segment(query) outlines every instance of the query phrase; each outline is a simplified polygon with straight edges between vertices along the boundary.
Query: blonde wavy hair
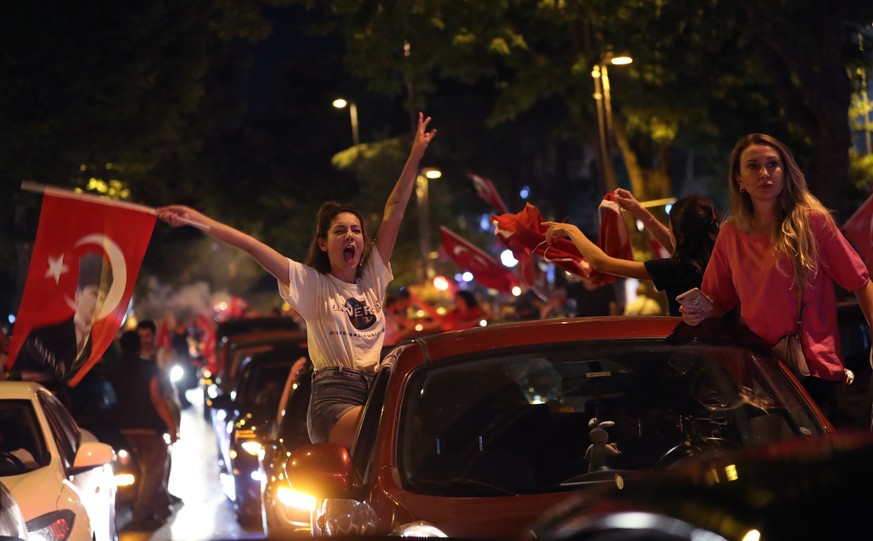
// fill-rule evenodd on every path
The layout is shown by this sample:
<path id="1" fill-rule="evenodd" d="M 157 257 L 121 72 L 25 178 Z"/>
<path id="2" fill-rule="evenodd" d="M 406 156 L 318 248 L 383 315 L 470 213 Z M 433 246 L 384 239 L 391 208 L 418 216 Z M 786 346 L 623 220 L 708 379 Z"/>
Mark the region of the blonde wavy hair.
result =
<path id="1" fill-rule="evenodd" d="M 749 194 L 741 190 L 738 180 L 741 166 L 740 159 L 743 152 L 752 145 L 764 145 L 773 148 L 779 156 L 783 166 L 784 188 L 779 196 L 775 211 L 774 225 L 771 234 L 771 243 L 777 260 L 783 255 L 788 257 L 792 264 L 794 285 L 807 286 L 818 271 L 819 247 L 816 240 L 807 226 L 811 214 L 822 214 L 833 221 L 830 211 L 809 191 L 805 177 L 787 146 L 771 136 L 759 133 L 753 133 L 740 138 L 731 153 L 730 162 L 729 183 L 731 198 L 731 220 L 743 230 L 750 231 L 754 217 L 754 208 Z M 780 272 L 787 273 L 783 268 Z"/>

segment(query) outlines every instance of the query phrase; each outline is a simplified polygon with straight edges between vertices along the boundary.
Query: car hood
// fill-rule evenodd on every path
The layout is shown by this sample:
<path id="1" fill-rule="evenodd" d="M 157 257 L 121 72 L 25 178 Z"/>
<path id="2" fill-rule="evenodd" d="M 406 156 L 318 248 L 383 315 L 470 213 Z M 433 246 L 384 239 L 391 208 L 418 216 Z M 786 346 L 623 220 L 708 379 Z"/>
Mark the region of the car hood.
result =
<path id="1" fill-rule="evenodd" d="M 403 509 L 403 513 L 410 515 L 408 520 L 402 520 L 395 516 L 394 528 L 409 522 L 422 521 L 438 528 L 451 538 L 477 538 L 515 540 L 529 531 L 532 523 L 547 509 L 566 499 L 568 492 L 518 496 L 465 498 L 434 497 L 402 491 L 394 494 L 393 498 Z"/>

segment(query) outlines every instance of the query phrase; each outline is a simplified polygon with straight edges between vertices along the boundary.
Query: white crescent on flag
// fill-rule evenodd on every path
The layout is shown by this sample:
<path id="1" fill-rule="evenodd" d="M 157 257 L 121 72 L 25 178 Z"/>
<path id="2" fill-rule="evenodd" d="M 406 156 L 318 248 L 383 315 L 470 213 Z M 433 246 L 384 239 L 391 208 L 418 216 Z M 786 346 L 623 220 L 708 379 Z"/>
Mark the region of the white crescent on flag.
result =
<path id="1" fill-rule="evenodd" d="M 124 254 L 119 245 L 106 235 L 96 234 L 91 234 L 83 237 L 74 245 L 78 247 L 87 244 L 92 244 L 102 247 L 108 259 L 113 280 L 102 306 L 96 318 L 98 320 L 103 319 L 114 312 L 124 295 L 126 289 L 127 269 Z M 70 305 L 75 311 L 75 305 Z"/>

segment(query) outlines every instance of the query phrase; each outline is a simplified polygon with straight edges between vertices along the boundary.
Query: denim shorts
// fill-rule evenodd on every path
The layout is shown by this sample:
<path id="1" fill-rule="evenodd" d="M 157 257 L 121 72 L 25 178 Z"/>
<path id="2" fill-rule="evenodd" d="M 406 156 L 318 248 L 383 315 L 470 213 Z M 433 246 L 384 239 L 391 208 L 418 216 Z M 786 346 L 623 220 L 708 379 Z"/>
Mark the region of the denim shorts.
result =
<path id="1" fill-rule="evenodd" d="M 316 370 L 312 375 L 311 393 L 307 421 L 307 428 L 310 438 L 313 443 L 327 442 L 331 429 L 340 417 L 355 406 L 361 406 L 365 403 L 376 373 L 341 367 L 332 366 Z"/>

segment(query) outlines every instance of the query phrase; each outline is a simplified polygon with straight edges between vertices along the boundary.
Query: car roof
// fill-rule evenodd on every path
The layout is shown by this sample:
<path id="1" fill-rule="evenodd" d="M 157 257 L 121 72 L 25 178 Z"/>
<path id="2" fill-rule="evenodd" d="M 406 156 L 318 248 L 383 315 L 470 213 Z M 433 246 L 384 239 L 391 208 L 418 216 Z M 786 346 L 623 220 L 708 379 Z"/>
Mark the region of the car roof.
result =
<path id="1" fill-rule="evenodd" d="M 732 322 L 719 320 L 708 320 L 695 327 L 687 326 L 680 317 L 666 316 L 602 316 L 595 317 L 546 318 L 542 320 L 502 323 L 470 329 L 440 333 L 412 339 L 386 351 L 384 357 L 386 361 L 395 362 L 397 358 L 402 358 L 402 364 L 416 364 L 483 351 L 589 341 L 645 339 L 664 340 L 670 343 L 701 342 L 727 344 L 741 344 L 767 354 L 770 347 L 745 327 Z M 410 370 L 410 365 L 401 371 Z"/>
<path id="2" fill-rule="evenodd" d="M 422 336 L 411 340 L 429 350 L 431 359 L 437 357 L 437 353 L 455 354 L 470 349 L 465 343 L 474 340 L 482 347 L 506 347 L 531 344 L 593 340 L 638 338 L 647 338 L 681 340 L 699 340 L 733 342 L 739 340 L 757 346 L 763 345 L 746 329 L 731 322 L 716 320 L 708 320 L 696 327 L 687 326 L 680 317 L 664 316 L 602 316 L 589 317 L 550 318 L 532 321 L 502 323 L 469 329 Z"/>
<path id="3" fill-rule="evenodd" d="M 0 381 L 0 389 L 3 389 L 0 393 L 0 399 L 31 399 L 41 390 L 49 391 L 44 386 L 36 382 L 28 381 Z"/>

